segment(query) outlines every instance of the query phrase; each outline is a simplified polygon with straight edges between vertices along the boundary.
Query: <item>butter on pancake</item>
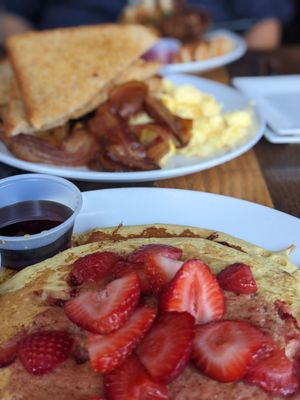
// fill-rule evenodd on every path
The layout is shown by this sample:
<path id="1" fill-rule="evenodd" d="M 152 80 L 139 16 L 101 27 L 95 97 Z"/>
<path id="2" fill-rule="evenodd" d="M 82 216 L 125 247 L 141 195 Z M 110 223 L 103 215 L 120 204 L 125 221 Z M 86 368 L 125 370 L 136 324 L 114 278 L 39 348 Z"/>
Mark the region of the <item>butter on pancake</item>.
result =
<path id="1" fill-rule="evenodd" d="M 0 285 L 0 316 L 2 323 L 0 334 L 0 346 L 23 330 L 30 327 L 39 314 L 51 308 L 37 298 L 36 293 L 54 293 L 58 298 L 65 295 L 68 287 L 65 280 L 72 264 L 75 260 L 85 255 L 99 251 L 113 251 L 125 256 L 143 245 L 154 243 L 171 245 L 183 249 L 183 259 L 199 258 L 209 265 L 213 273 L 217 273 L 231 263 L 242 262 L 250 266 L 258 287 L 255 299 L 251 300 L 256 304 L 267 304 L 275 316 L 274 301 L 280 300 L 286 303 L 291 314 L 300 322 L 300 271 L 291 262 L 288 258 L 288 252 L 273 253 L 254 245 L 220 232 L 216 232 L 204 229 L 171 225 L 149 225 L 147 226 L 123 227 L 99 229 L 89 233 L 78 236 L 75 241 L 80 245 L 67 250 L 49 259 L 20 271 L 11 278 Z M 11 400 L 18 398 L 10 390 L 10 385 L 13 367 L 0 368 L 0 399 Z M 97 236 L 98 231 L 98 239 L 101 235 L 107 239 L 85 244 L 81 244 Z M 170 385 L 171 393 L 176 393 L 179 387 L 179 381 Z M 198 386 L 199 375 L 193 372 L 193 379 Z M 226 386 L 230 394 L 240 383 L 232 387 Z M 266 394 L 261 390 L 256 388 L 255 392 Z M 174 395 L 173 399 L 181 399 L 180 395 Z M 257 400 L 270 398 L 256 396 Z M 219 387 L 224 384 L 213 382 Z M 194 397 L 184 397 L 190 400 Z M 184 374 L 189 371 L 190 365 Z M 203 382 L 208 379 L 201 378 Z"/>

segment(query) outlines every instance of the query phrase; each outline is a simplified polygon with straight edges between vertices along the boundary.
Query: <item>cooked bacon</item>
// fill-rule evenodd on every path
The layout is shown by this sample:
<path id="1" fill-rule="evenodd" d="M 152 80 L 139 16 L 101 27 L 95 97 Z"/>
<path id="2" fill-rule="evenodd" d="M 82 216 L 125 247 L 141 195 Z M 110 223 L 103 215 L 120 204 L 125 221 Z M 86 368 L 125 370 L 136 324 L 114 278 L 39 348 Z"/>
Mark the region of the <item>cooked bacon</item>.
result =
<path id="1" fill-rule="evenodd" d="M 130 128 L 138 135 L 140 143 L 145 145 L 148 157 L 155 162 L 158 163 L 162 157 L 170 151 L 170 142 L 172 139 L 172 134 L 169 129 L 163 126 L 152 123 L 145 124 L 137 125 Z"/>
<path id="2" fill-rule="evenodd" d="M 149 159 L 146 152 L 141 149 L 140 146 L 133 146 L 125 148 L 124 146 L 120 145 L 111 145 L 106 148 L 105 155 L 107 158 L 113 162 L 123 166 L 124 170 L 130 170 L 134 171 L 143 170 L 152 170 L 160 168 L 156 163 Z"/>
<path id="3" fill-rule="evenodd" d="M 167 154 L 170 150 L 170 143 L 161 137 L 158 137 L 150 143 L 147 147 L 147 152 L 150 159 L 157 163 L 159 163 L 159 162 L 163 156 Z"/>
<path id="4" fill-rule="evenodd" d="M 112 141 L 114 137 L 118 131 L 122 130 L 121 122 L 120 118 L 116 115 L 112 113 L 107 103 L 103 103 L 103 104 L 99 106 L 94 117 L 87 122 L 87 126 L 90 132 L 98 139 L 103 143 Z"/>
<path id="5" fill-rule="evenodd" d="M 94 157 L 88 164 L 89 169 L 96 171 L 101 171 L 118 172 L 122 172 L 125 170 L 124 166 L 115 162 L 111 160 L 107 157 L 106 152 L 104 148 L 101 148 L 94 156 Z"/>
<path id="6" fill-rule="evenodd" d="M 153 97 L 147 96 L 145 99 L 145 109 L 148 114 L 156 121 L 160 123 L 165 124 L 171 131 L 179 142 L 180 146 L 184 146 L 187 145 L 191 137 L 192 120 L 179 117 L 173 114 L 164 106 L 162 102 Z"/>
<path id="7" fill-rule="evenodd" d="M 78 129 L 74 129 L 69 135 L 61 144 L 60 146 L 56 146 L 41 137 L 33 136 L 34 135 L 20 134 L 7 140 L 7 145 L 10 151 L 17 157 L 26 161 L 32 162 L 53 164 L 53 165 L 76 166 L 86 165 L 93 156 L 98 146 L 95 140 L 87 131 L 82 128 Z"/>
<path id="8" fill-rule="evenodd" d="M 109 96 L 108 102 L 113 112 L 121 116 L 122 118 L 127 119 L 134 115 L 143 109 L 143 104 L 144 100 L 148 93 L 148 88 L 146 84 L 142 82 L 138 81 L 131 81 L 117 86 L 110 91 Z"/>
<path id="9" fill-rule="evenodd" d="M 158 137 L 160 137 L 165 140 L 171 140 L 173 136 L 172 133 L 168 127 L 155 123 L 144 123 L 146 124 L 141 124 L 130 126 L 130 130 L 136 134 L 138 138 L 141 143 L 146 144 L 154 140 Z"/>
<path id="10" fill-rule="evenodd" d="M 175 141 L 178 146 L 183 146 L 190 140 L 192 121 L 175 116 L 158 100 L 149 95 L 147 86 L 141 82 L 132 81 L 121 85 L 110 91 L 108 101 L 100 106 L 97 110 L 94 117 L 88 122 L 88 128 L 100 143 L 101 148 L 89 164 L 90 168 L 99 170 L 118 171 L 152 170 L 159 168 L 159 161 L 170 149 L 170 140 Z M 140 111 L 145 111 L 155 119 L 153 123 L 134 125 L 128 124 L 128 118 Z"/>

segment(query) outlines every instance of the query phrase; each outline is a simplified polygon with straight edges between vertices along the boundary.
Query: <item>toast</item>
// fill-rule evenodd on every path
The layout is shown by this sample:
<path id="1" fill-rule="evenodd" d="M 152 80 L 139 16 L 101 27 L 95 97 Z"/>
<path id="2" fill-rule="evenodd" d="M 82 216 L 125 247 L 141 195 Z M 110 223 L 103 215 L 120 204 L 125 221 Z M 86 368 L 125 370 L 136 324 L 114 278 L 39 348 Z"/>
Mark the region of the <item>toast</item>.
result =
<path id="1" fill-rule="evenodd" d="M 11 81 L 13 74 L 10 63 L 9 63 L 8 59 L 2 59 L 0 62 L 0 106 L 7 106 L 8 100 L 9 100 Z"/>
<path id="2" fill-rule="evenodd" d="M 152 31 L 144 27 L 136 25 L 126 26 L 109 24 L 105 25 L 85 26 L 73 28 L 66 28 L 37 32 L 30 32 L 10 37 L 5 44 L 21 94 L 30 126 L 38 130 L 43 130 L 62 125 L 72 118 L 76 118 L 92 110 L 97 104 L 99 100 L 99 93 L 156 42 L 157 38 Z"/>
<path id="3" fill-rule="evenodd" d="M 28 119 L 23 101 L 15 78 L 11 83 L 7 109 L 4 115 L 4 131 L 7 138 L 17 135 L 21 133 L 30 134 L 40 133 L 48 131 L 48 129 L 35 129 L 30 123 Z M 118 75 L 116 79 L 104 86 L 102 90 L 98 92 L 96 96 L 82 108 L 77 111 L 78 117 L 80 117 L 92 110 L 107 99 L 107 96 L 110 89 L 114 84 L 119 84 L 133 80 L 139 80 L 144 81 L 149 79 L 157 73 L 160 67 L 160 64 L 156 62 L 146 62 L 140 59 L 131 64 L 128 68 Z M 65 125 L 67 121 L 62 125 Z"/>

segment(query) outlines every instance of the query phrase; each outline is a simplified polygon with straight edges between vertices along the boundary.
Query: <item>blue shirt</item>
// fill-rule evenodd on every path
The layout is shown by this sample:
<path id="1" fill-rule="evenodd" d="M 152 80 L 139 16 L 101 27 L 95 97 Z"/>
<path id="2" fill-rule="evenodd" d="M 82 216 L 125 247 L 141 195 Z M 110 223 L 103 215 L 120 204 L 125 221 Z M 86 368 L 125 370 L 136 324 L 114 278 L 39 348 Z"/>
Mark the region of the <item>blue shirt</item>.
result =
<path id="1" fill-rule="evenodd" d="M 26 18 L 30 21 L 38 28 L 42 29 L 85 24 L 92 24 L 106 22 L 115 22 L 124 6 L 127 4 L 127 0 L 0 0 L 8 12 L 13 12 Z M 238 30 L 246 30 L 254 23 L 266 17 L 276 17 L 284 23 L 289 21 L 293 12 L 293 5 L 292 0 L 190 0 L 188 4 L 206 7 L 212 14 L 216 26 L 222 26 Z"/>
<path id="2" fill-rule="evenodd" d="M 84 24 L 93 24 L 109 22 L 116 22 L 121 11 L 127 5 L 127 0 L 2 0 L 4 7 L 7 12 L 11 12 L 21 16 L 27 19 L 40 29 L 44 29 L 68 26 L 74 26 Z"/>
<path id="3" fill-rule="evenodd" d="M 225 27 L 241 31 L 249 29 L 253 24 L 265 18 L 274 17 L 280 20 L 282 24 L 284 24 L 290 21 L 293 15 L 294 9 L 294 4 L 292 0 L 190 0 L 189 4 L 206 8 L 210 12 L 213 17 L 215 27 Z"/>

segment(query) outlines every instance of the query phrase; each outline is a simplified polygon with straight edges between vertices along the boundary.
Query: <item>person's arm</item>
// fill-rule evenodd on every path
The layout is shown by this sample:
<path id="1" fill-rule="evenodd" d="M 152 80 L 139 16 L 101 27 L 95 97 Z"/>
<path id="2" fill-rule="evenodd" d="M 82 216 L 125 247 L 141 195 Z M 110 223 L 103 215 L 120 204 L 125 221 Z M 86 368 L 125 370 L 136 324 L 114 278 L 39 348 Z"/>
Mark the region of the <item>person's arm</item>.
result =
<path id="1" fill-rule="evenodd" d="M 0 22 L 1 40 L 3 41 L 8 37 L 14 34 L 21 33 L 32 29 L 32 25 L 25 19 L 15 14 L 11 14 L 6 12 L 1 12 L 0 17 Z"/>
<path id="2" fill-rule="evenodd" d="M 258 50 L 269 50 L 274 49 L 280 45 L 281 41 L 282 26 L 280 21 L 274 17 L 269 17 L 271 18 L 266 18 L 256 23 L 251 29 L 246 32 L 245 37 L 247 45 L 249 49 Z"/>
<path id="3" fill-rule="evenodd" d="M 246 2 L 238 0 L 228 0 L 228 2 L 231 7 L 234 14 L 238 16 L 249 16 L 254 22 L 253 26 L 245 33 L 245 38 L 250 49 L 274 49 L 280 45 L 281 41 L 282 26 L 290 20 L 294 11 L 294 6 L 292 0 L 254 0 Z"/>
<path id="4" fill-rule="evenodd" d="M 0 28 L 2 40 L 11 35 L 33 29 L 34 21 L 40 11 L 41 5 L 44 2 L 37 0 L 0 0 Z"/>

